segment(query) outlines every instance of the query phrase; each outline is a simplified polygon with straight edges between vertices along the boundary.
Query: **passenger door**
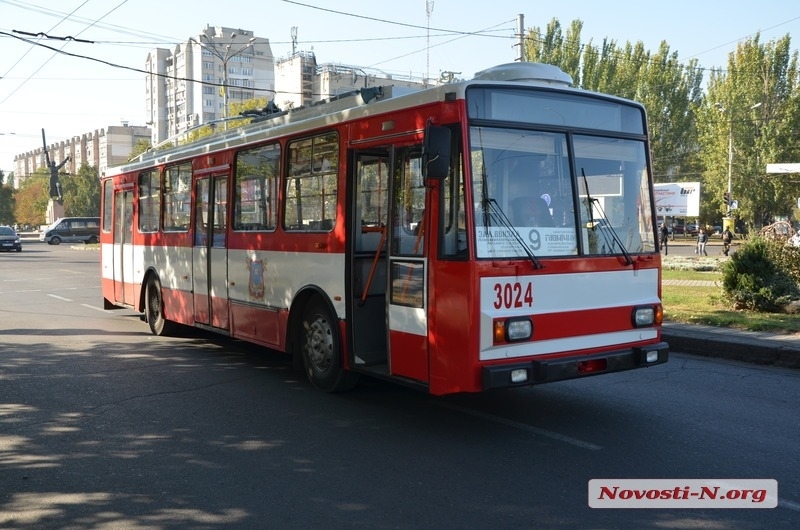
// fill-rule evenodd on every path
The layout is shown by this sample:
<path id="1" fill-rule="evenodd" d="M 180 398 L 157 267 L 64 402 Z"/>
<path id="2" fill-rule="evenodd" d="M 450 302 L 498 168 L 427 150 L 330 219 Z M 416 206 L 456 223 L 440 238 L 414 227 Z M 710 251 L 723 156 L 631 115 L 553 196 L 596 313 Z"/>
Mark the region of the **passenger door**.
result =
<path id="1" fill-rule="evenodd" d="M 116 190 L 115 195 L 115 203 L 113 242 L 113 269 L 115 297 L 115 302 L 131 305 L 135 305 L 133 292 L 134 288 L 134 279 L 133 275 L 134 267 L 133 226 L 133 190 Z"/>
<path id="2" fill-rule="evenodd" d="M 221 329 L 229 329 L 227 251 L 227 202 L 228 172 L 201 178 L 196 180 L 195 223 L 193 254 L 193 282 L 195 322 Z"/>
<path id="3" fill-rule="evenodd" d="M 394 158 L 391 180 L 391 201 L 388 227 L 389 233 L 388 261 L 387 318 L 389 329 L 389 369 L 391 374 L 425 382 L 429 381 L 428 336 L 428 293 L 427 233 L 428 229 L 426 201 L 427 191 L 422 174 L 421 151 L 417 149 L 398 149 Z"/>

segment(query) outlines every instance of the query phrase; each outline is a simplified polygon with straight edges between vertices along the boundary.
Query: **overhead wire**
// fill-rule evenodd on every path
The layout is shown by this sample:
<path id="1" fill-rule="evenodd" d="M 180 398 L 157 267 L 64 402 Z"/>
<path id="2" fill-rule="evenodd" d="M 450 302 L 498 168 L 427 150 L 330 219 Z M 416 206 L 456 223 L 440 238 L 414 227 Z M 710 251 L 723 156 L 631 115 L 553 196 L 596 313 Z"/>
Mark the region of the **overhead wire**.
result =
<path id="1" fill-rule="evenodd" d="M 6 101 L 25 85 L 37 73 L 56 56 L 56 52 L 48 58 L 33 72 L 4 98 L 0 101 L 0 105 Z M 109 15 L 123 5 L 129 1 L 127 0 L 122 0 L 118 5 L 114 7 L 94 22 L 90 24 L 79 32 L 78 35 L 83 33 L 93 26 L 96 22 Z M 65 41 L 61 48 L 57 50 L 55 48 L 47 47 L 58 53 L 64 53 L 63 48 L 67 46 L 71 41 Z M 82 7 L 91 0 L 84 0 L 84 2 L 74 9 L 72 13 L 73 13 Z M 48 33 L 57 27 L 63 20 L 61 22 L 49 30 Z M 37 42 L 33 45 L 41 45 L 41 43 Z"/>

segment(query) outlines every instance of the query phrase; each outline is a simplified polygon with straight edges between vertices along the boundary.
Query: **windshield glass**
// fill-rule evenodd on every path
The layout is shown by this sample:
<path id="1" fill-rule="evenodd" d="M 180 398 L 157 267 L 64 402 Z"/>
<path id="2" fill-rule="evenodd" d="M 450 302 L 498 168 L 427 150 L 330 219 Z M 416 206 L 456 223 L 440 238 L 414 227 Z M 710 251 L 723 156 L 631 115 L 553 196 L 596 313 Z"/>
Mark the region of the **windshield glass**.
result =
<path id="1" fill-rule="evenodd" d="M 525 257 L 531 251 L 536 257 L 556 256 L 628 254 L 655 250 L 644 141 L 626 139 L 517 129 L 473 126 L 470 131 L 477 251 L 478 258 Z M 529 249 L 522 248 L 522 241 Z"/>

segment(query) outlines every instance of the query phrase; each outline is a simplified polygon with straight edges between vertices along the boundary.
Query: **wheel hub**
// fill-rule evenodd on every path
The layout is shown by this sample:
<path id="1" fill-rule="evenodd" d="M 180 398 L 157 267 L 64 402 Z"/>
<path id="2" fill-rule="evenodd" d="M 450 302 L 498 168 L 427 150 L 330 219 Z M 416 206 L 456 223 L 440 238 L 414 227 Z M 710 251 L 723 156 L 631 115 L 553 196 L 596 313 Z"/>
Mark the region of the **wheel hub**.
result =
<path id="1" fill-rule="evenodd" d="M 325 372 L 330 366 L 332 362 L 333 350 L 333 339 L 330 327 L 324 319 L 316 318 L 310 325 L 306 337 L 306 349 L 308 358 L 316 372 Z"/>

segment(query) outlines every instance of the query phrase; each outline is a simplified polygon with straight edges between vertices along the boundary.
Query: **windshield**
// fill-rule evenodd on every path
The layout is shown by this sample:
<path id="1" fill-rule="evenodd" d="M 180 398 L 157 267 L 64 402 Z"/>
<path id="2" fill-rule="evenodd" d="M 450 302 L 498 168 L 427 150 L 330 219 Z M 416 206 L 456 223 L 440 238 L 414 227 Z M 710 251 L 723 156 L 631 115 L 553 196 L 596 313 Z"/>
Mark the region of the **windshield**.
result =
<path id="1" fill-rule="evenodd" d="M 531 251 L 536 257 L 555 256 L 628 254 L 655 250 L 644 141 L 577 134 L 569 137 L 566 133 L 476 126 L 470 129 L 477 250 L 478 258 L 525 257 Z M 529 252 L 522 248 L 520 240 L 526 244 Z"/>

